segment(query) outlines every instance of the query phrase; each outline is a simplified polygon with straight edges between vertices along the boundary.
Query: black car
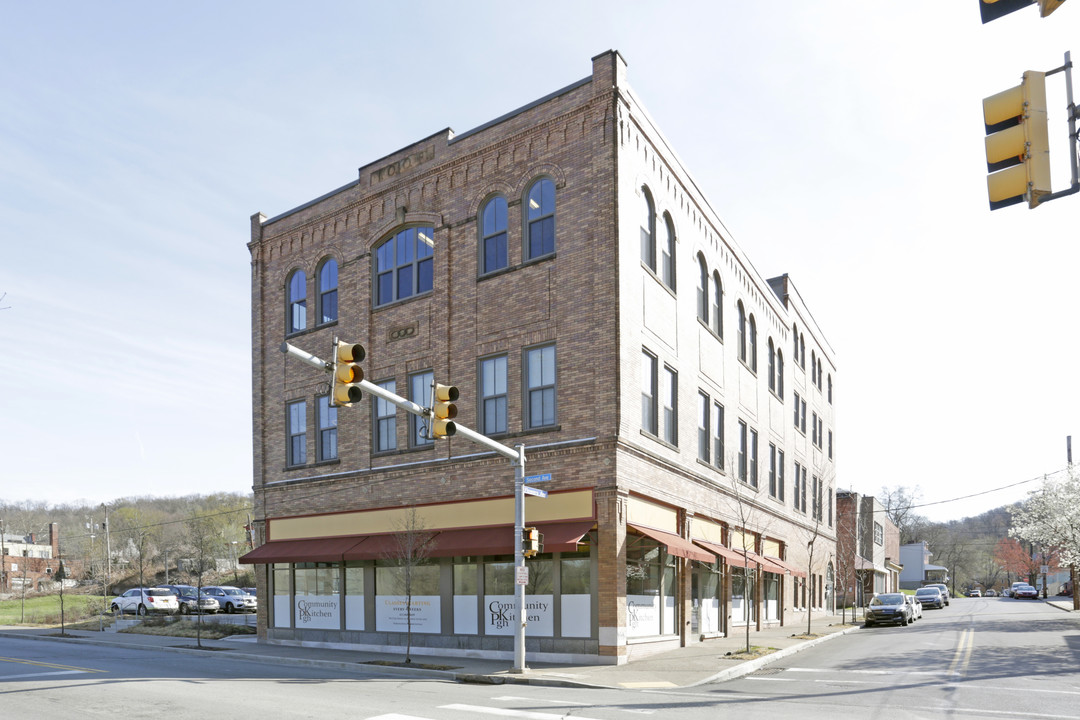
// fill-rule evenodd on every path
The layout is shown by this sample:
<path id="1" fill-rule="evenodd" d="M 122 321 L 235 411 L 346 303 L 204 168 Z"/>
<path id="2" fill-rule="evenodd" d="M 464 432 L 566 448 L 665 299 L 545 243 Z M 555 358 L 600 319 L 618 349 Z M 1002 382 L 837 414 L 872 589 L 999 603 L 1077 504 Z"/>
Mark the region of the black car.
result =
<path id="1" fill-rule="evenodd" d="M 220 605 L 216 599 L 205 594 L 199 600 L 197 588 L 189 585 L 165 585 L 161 586 L 170 589 L 177 597 L 180 613 L 185 615 L 203 613 L 214 613 L 219 611 Z"/>
<path id="2" fill-rule="evenodd" d="M 903 593 L 884 593 L 875 596 L 866 611 L 865 622 L 866 627 L 871 627 L 880 624 L 899 624 L 906 627 L 911 620 L 912 610 Z"/>

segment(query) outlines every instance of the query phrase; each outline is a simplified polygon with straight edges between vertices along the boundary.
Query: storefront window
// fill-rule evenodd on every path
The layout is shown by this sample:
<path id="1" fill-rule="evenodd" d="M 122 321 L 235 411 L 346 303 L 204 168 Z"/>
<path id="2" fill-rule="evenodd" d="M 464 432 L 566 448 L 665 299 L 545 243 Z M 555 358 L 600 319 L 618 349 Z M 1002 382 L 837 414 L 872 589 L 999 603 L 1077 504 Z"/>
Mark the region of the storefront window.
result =
<path id="1" fill-rule="evenodd" d="M 459 634 L 478 635 L 478 564 L 470 558 L 457 558 L 453 566 L 453 593 L 454 633 Z"/>
<path id="2" fill-rule="evenodd" d="M 272 570 L 273 586 L 273 595 L 272 606 L 274 627 L 286 628 L 291 627 L 290 597 L 291 599 L 290 565 L 286 563 L 275 563 Z"/>
<path id="3" fill-rule="evenodd" d="M 341 629 L 340 569 L 336 564 L 326 563 L 297 563 L 294 572 L 294 604 L 295 622 L 297 628 Z"/>
<path id="4" fill-rule="evenodd" d="M 731 620 L 733 624 L 742 624 L 753 623 L 755 619 L 754 608 L 753 570 L 749 570 L 749 576 L 743 568 L 735 566 L 732 570 Z"/>
<path id="5" fill-rule="evenodd" d="M 718 562 L 711 565 L 695 563 L 692 585 L 693 608 L 696 613 L 697 625 L 692 627 L 692 632 L 708 633 L 708 634 L 721 632 L 720 594 L 721 578 Z"/>
<path id="6" fill-rule="evenodd" d="M 424 565 L 404 566 L 395 561 L 377 561 L 376 570 L 376 630 L 380 632 L 405 632 L 411 628 L 411 632 L 426 633 L 441 633 L 441 599 L 439 587 L 440 566 L 432 564 Z"/>
<path id="7" fill-rule="evenodd" d="M 588 553 L 562 554 L 560 562 L 561 614 L 560 634 L 564 637 L 591 637 L 591 567 Z"/>
<path id="8" fill-rule="evenodd" d="M 662 572 L 661 559 L 663 552 L 659 544 L 649 538 L 638 536 L 628 536 L 627 562 L 626 567 L 627 629 L 627 637 L 653 636 L 661 634 L 661 584 Z"/>
<path id="9" fill-rule="evenodd" d="M 501 556 L 486 564 L 484 570 L 484 633 L 488 635 L 513 635 L 516 627 L 517 611 L 514 560 L 509 556 Z M 553 561 L 549 558 L 526 560 L 526 567 L 529 572 L 529 581 L 525 587 L 525 613 L 530 635 L 536 637 L 553 637 L 554 633 Z"/>
<path id="10" fill-rule="evenodd" d="M 672 634 L 676 632 L 678 611 L 676 601 L 677 592 L 676 579 L 676 557 L 665 553 L 665 566 L 663 576 L 663 589 L 664 609 L 662 617 L 663 634 Z"/>
<path id="11" fill-rule="evenodd" d="M 365 568 L 362 563 L 355 561 L 346 562 L 345 571 L 345 604 L 346 618 L 345 625 L 347 630 L 364 630 L 364 576 Z"/>
<path id="12" fill-rule="evenodd" d="M 767 621 L 774 621 L 779 620 L 780 577 L 776 574 L 767 572 L 764 576 L 764 619 Z"/>

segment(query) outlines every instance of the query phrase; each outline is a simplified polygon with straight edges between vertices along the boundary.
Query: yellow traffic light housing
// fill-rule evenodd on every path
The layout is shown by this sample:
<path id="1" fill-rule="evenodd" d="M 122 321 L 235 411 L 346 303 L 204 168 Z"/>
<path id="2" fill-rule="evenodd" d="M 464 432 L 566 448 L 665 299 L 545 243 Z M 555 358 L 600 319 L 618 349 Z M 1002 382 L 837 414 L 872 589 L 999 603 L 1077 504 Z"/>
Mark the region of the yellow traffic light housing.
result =
<path id="1" fill-rule="evenodd" d="M 1025 71 L 1021 85 L 983 99 L 984 121 L 987 135 L 985 141 L 988 172 L 987 182 L 991 211 L 1024 201 L 1033 209 L 1039 204 L 1042 197 L 1051 193 L 1045 73 L 1034 71 Z"/>
<path id="2" fill-rule="evenodd" d="M 454 402 L 459 398 L 459 392 L 456 386 L 435 383 L 431 416 L 431 431 L 434 438 L 447 438 L 456 434 L 456 424 L 452 421 L 457 415 L 457 408 Z"/>
<path id="3" fill-rule="evenodd" d="M 332 405 L 349 407 L 362 399 L 362 390 L 359 384 L 364 379 L 364 374 L 360 364 L 366 355 L 364 347 L 360 344 L 342 342 L 335 340 Z"/>
<path id="4" fill-rule="evenodd" d="M 534 557 L 543 551 L 543 536 L 536 527 L 524 527 L 522 537 L 522 547 L 523 555 L 528 558 Z"/>

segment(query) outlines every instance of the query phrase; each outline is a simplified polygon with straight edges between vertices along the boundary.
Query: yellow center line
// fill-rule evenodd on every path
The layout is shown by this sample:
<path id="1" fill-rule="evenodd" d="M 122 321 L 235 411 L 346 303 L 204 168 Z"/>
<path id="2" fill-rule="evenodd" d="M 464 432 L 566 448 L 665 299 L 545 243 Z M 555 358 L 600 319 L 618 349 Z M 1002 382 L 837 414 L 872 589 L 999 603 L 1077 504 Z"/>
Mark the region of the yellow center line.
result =
<path id="1" fill-rule="evenodd" d="M 41 662 L 15 658 L 4 657 L 0 656 L 0 662 L 7 662 L 49 668 L 65 670 L 72 670 L 90 673 L 100 673 L 107 672 L 104 670 L 86 668 L 75 666 Z"/>
<path id="2" fill-rule="evenodd" d="M 971 657 L 973 649 L 973 638 L 974 632 L 973 628 L 969 628 L 961 632 L 961 636 L 952 661 L 948 670 L 948 675 L 953 675 L 962 674 L 966 669 Z"/>

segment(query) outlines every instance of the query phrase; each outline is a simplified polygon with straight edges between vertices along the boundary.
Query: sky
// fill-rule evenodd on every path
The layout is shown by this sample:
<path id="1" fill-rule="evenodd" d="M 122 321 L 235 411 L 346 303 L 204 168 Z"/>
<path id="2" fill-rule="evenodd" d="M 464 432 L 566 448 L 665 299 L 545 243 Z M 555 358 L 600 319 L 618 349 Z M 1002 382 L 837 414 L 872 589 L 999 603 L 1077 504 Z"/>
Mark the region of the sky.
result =
<path id="1" fill-rule="evenodd" d="M 0 0 L 0 490 L 0 501 L 105 502 L 121 497 L 250 492 L 252 482 L 249 216 L 259 211 L 271 218 L 356 179 L 357 168 L 447 127 L 462 133 L 591 74 L 591 57 L 613 48 L 628 62 L 628 81 L 737 242 L 764 278 L 789 273 L 835 352 L 837 485 L 864 493 L 908 487 L 930 520 L 957 519 L 1021 500 L 1044 476 L 1066 467 L 1066 435 L 1080 436 L 1076 281 L 1080 246 L 1068 232 L 1080 210 L 1080 195 L 990 212 L 986 195 L 981 98 L 1019 84 L 1023 71 L 1058 69 L 1080 24 L 1080 2 L 1066 3 L 1045 20 L 1031 7 L 982 26 L 976 0 L 711 2 L 551 1 L 540 6 L 502 2 L 105 2 Z M 1069 187 L 1064 73 L 1047 78 L 1054 191 Z"/>

